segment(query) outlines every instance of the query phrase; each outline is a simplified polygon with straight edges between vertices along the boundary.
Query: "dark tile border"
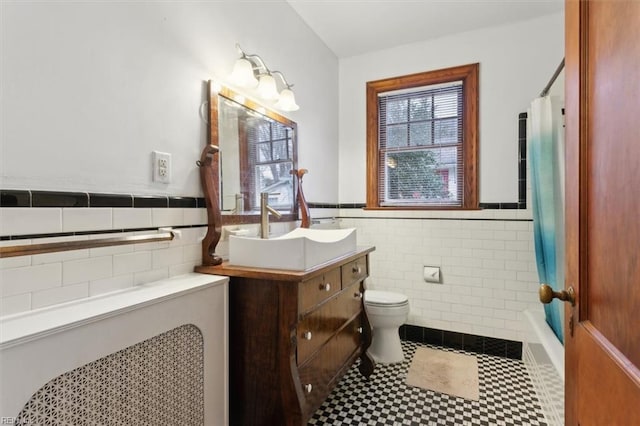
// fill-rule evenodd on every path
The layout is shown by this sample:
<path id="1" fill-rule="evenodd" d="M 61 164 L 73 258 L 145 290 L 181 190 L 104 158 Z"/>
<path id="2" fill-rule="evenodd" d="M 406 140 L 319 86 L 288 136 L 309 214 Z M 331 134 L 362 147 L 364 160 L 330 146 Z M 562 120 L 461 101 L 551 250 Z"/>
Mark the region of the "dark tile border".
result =
<path id="1" fill-rule="evenodd" d="M 169 208 L 194 208 L 198 207 L 197 203 L 197 199 L 194 197 L 169 197 Z"/>
<path id="2" fill-rule="evenodd" d="M 88 193 L 74 192 L 42 191 L 31 191 L 31 207 L 89 207 L 89 197 Z"/>
<path id="3" fill-rule="evenodd" d="M 366 204 L 362 203 L 349 203 L 337 204 L 319 203 L 309 202 L 308 205 L 311 208 L 321 208 L 344 209 L 362 209 L 366 207 Z M 506 202 L 504 203 L 479 203 L 479 207 L 482 209 L 514 209 L 527 208 L 525 207 L 520 207 L 520 202 Z M 525 183 L 525 191 L 526 189 L 526 181 Z"/>
<path id="4" fill-rule="evenodd" d="M 526 209 L 527 204 L 526 197 L 527 177 L 526 172 L 527 150 L 527 137 L 526 130 L 527 128 L 526 123 L 528 115 L 524 112 L 519 114 L 518 139 L 518 159 L 519 163 L 518 190 L 518 204 L 520 209 Z M 521 167 L 523 163 L 525 167 Z"/>
<path id="5" fill-rule="evenodd" d="M 521 360 L 523 344 L 520 342 L 455 332 L 405 324 L 401 326 L 399 330 L 401 339 L 418 343 L 431 344 L 455 349 L 459 349 L 475 353 L 491 355 L 507 358 Z"/>
<path id="6" fill-rule="evenodd" d="M 118 207 L 122 208 L 133 207 L 133 195 L 113 194 L 109 194 L 89 193 L 89 199 L 90 207 Z"/>
<path id="7" fill-rule="evenodd" d="M 204 197 L 197 197 L 139 195 L 125 194 L 91 193 L 80 192 L 25 190 L 0 189 L 0 207 L 45 208 L 55 207 L 60 208 L 166 208 L 206 208 Z"/>
<path id="8" fill-rule="evenodd" d="M 366 207 L 366 203 L 343 203 L 339 204 L 323 203 L 307 202 L 309 208 L 320 208 L 343 209 L 362 209 Z"/>
<path id="9" fill-rule="evenodd" d="M 167 196 L 134 196 L 133 205 L 134 208 L 167 208 L 169 205 Z"/>
<path id="10" fill-rule="evenodd" d="M 0 190 L 0 207 L 31 207 L 31 195 L 30 191 L 26 190 Z"/>
<path id="11" fill-rule="evenodd" d="M 479 203 L 479 207 L 482 209 L 498 209 L 502 210 L 511 209 L 518 209 L 522 208 L 520 207 L 518 202 L 511 202 L 509 203 Z"/>

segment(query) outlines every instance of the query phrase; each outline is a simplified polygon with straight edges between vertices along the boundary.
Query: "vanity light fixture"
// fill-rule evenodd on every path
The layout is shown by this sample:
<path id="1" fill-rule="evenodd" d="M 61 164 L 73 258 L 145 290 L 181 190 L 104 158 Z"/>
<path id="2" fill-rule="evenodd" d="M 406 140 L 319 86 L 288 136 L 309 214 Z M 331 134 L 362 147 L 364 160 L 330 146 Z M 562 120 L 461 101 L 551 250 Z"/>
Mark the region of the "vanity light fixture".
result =
<path id="1" fill-rule="evenodd" d="M 292 85 L 287 82 L 282 72 L 270 70 L 260 56 L 253 54 L 246 54 L 237 43 L 236 47 L 241 56 L 236 61 L 230 79 L 235 85 L 245 88 L 256 89 L 258 96 L 267 101 L 275 101 L 274 107 L 284 111 L 296 111 L 300 107 L 296 104 L 294 94 L 291 89 Z M 283 89 L 279 92 L 275 76 L 278 76 L 282 83 Z"/>

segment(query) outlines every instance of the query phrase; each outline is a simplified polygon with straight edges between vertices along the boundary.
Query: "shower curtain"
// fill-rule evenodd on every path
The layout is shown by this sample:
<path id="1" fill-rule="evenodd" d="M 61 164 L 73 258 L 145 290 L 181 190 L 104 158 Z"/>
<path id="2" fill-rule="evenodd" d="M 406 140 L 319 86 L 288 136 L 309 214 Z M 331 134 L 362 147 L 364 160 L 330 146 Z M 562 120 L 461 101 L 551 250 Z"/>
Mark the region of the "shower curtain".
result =
<path id="1" fill-rule="evenodd" d="M 527 140 L 531 186 L 531 193 L 533 214 L 535 251 L 538 274 L 540 283 L 546 283 L 556 291 L 564 289 L 564 132 L 562 114 L 562 100 L 557 97 L 546 96 L 534 100 L 528 112 L 527 131 Z M 555 298 L 550 304 L 544 306 L 546 320 L 560 341 L 563 342 L 563 303 Z"/>

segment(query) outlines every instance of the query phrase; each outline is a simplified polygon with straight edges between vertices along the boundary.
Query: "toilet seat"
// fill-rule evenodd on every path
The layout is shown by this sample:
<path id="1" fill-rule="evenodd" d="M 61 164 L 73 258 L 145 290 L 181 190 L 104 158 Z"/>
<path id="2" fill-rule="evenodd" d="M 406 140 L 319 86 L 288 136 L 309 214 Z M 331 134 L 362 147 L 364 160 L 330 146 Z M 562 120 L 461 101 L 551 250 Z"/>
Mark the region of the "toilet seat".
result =
<path id="1" fill-rule="evenodd" d="M 408 304 L 408 299 L 406 295 L 398 293 L 386 291 L 374 290 L 366 290 L 364 293 L 364 303 L 369 306 L 388 307 L 395 307 L 404 306 Z"/>

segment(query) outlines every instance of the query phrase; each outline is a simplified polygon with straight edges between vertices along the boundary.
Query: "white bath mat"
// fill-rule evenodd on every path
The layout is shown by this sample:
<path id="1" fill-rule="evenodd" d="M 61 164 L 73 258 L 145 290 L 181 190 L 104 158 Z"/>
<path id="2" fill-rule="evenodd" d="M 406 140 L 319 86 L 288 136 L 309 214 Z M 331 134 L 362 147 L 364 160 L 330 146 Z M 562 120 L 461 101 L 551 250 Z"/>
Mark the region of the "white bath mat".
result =
<path id="1" fill-rule="evenodd" d="M 478 362 L 475 356 L 421 347 L 416 350 L 408 372 L 406 381 L 408 385 L 430 390 L 470 400 L 479 401 L 479 395 Z"/>

